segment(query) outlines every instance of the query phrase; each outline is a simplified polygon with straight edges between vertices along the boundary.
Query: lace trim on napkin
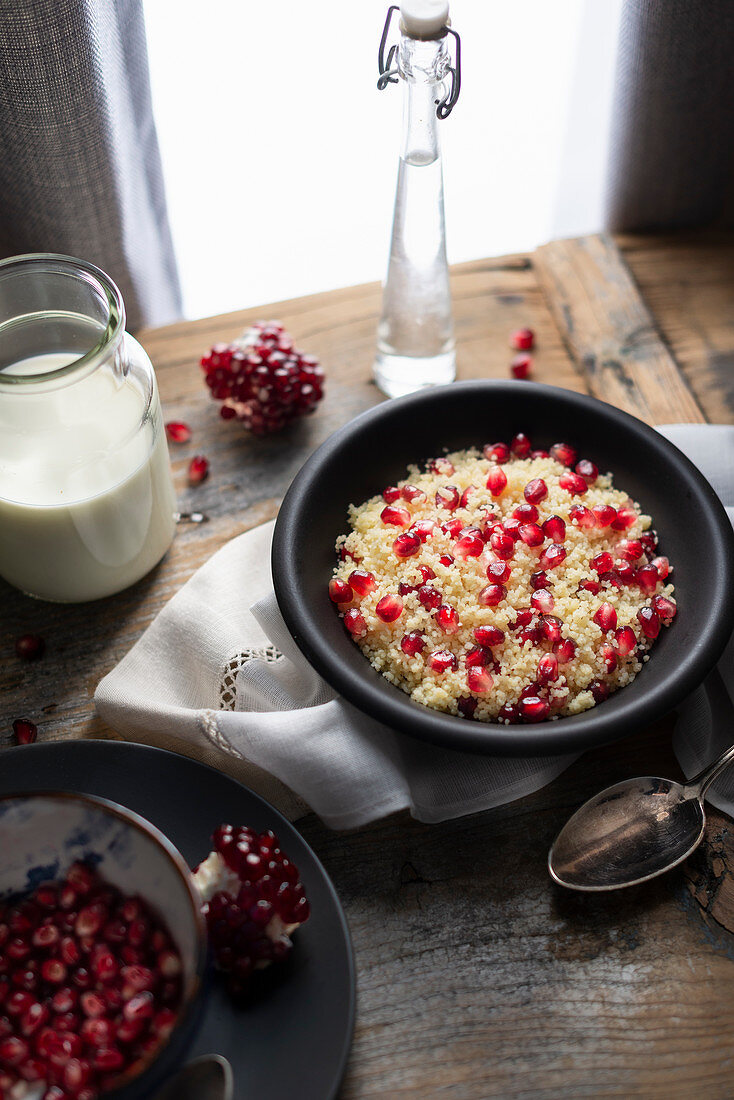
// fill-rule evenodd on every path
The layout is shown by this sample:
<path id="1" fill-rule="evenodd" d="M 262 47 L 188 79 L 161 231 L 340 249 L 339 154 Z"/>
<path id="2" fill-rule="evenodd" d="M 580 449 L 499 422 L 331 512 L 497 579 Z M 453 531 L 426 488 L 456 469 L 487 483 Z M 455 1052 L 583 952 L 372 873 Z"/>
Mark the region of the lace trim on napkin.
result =
<path id="1" fill-rule="evenodd" d="M 230 711 L 235 710 L 236 696 L 236 679 L 238 674 L 247 662 L 254 659 L 258 659 L 270 664 L 282 659 L 282 654 L 273 644 L 260 647 L 247 647 L 236 654 L 228 661 L 223 670 L 219 686 L 220 709 Z"/>

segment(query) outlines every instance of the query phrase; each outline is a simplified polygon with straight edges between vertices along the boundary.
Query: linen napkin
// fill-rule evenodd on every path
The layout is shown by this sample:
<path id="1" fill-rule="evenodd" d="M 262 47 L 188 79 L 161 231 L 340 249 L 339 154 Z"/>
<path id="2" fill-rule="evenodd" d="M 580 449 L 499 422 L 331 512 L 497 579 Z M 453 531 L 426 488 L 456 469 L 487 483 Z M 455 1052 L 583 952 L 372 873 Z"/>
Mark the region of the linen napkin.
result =
<path id="1" fill-rule="evenodd" d="M 271 522 L 237 537 L 220 549 L 177 593 L 118 666 L 101 681 L 94 696 L 101 717 L 126 738 L 185 752 L 234 775 L 294 819 L 312 809 L 334 829 L 354 828 L 406 807 L 419 821 L 436 822 L 498 806 L 538 790 L 558 776 L 577 756 L 534 758 L 494 758 L 443 749 L 400 735 L 366 716 L 336 694 L 309 665 L 290 636 L 277 607 L 270 574 Z M 701 466 L 734 515 L 734 428 L 684 425 L 659 429 Z M 676 750 L 688 776 L 713 757 L 714 726 L 705 690 L 700 688 L 685 708 L 676 733 Z"/>

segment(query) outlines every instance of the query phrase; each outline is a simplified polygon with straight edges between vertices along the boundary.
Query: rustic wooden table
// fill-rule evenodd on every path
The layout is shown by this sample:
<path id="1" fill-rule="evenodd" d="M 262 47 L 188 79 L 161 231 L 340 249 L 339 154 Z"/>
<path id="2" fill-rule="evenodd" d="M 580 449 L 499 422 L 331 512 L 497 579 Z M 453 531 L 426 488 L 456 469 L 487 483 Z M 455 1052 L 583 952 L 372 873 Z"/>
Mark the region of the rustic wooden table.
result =
<path id="1" fill-rule="evenodd" d="M 680 774 L 670 748 L 671 719 L 633 738 L 588 754 L 542 792 L 485 814 L 429 828 L 401 815 L 350 834 L 329 833 L 313 815 L 298 823 L 332 877 L 350 920 L 358 968 L 358 1022 L 342 1097 L 674 1097 L 734 1095 L 734 833 L 729 820 L 711 811 L 706 843 L 680 870 L 643 887 L 604 898 L 568 894 L 553 887 L 544 868 L 548 844 L 572 810 L 596 790 L 629 774 Z M 97 604 L 69 607 L 35 603 L 0 582 L 0 738 L 8 745 L 12 719 L 23 713 L 38 723 L 42 740 L 116 736 L 95 717 L 92 698 L 97 681 L 121 658 L 172 594 L 225 540 L 274 516 L 283 493 L 307 454 L 349 418 L 382 399 L 369 379 L 380 288 L 371 284 L 141 333 L 157 370 L 166 418 L 185 419 L 195 429 L 192 443 L 171 453 L 182 509 L 203 510 L 210 522 L 181 528 L 166 561 L 130 591 Z M 535 379 L 601 396 L 651 422 L 734 420 L 734 237 L 587 238 L 545 246 L 536 252 L 457 266 L 453 282 L 460 377 L 508 377 L 507 335 L 516 327 L 531 326 L 537 334 Z M 260 315 L 280 317 L 301 346 L 320 355 L 329 376 L 328 394 L 315 417 L 279 437 L 255 441 L 219 418 L 203 387 L 197 358 L 214 341 L 231 338 Z M 14 657 L 13 638 L 30 630 L 45 636 L 48 653 L 39 663 L 23 664 Z M 211 460 L 211 478 L 194 491 L 184 487 L 187 461 L 198 450 Z"/>

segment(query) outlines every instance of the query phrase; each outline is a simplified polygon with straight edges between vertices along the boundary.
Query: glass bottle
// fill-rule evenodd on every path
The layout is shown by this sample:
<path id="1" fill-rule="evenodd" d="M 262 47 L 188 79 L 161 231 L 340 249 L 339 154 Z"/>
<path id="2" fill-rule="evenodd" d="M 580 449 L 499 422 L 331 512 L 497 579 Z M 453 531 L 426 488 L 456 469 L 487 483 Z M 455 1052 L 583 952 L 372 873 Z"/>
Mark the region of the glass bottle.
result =
<path id="1" fill-rule="evenodd" d="M 383 290 L 382 309 L 378 327 L 374 376 L 380 389 L 389 396 L 398 396 L 424 387 L 454 381 L 456 369 L 448 267 L 446 253 L 442 169 L 437 119 L 447 117 L 459 94 L 459 39 L 447 29 L 448 6 L 440 1 L 415 0 L 401 6 L 400 40 L 383 63 L 383 52 L 393 8 L 389 9 L 381 46 L 381 88 L 398 77 L 403 85 L 403 127 L 388 270 Z M 450 32 L 457 42 L 457 66 L 453 68 L 448 48 Z M 451 76 L 451 95 L 444 94 L 446 77 Z"/>
<path id="2" fill-rule="evenodd" d="M 125 308 L 118 288 L 101 270 L 81 260 L 39 253 L 0 261 L 0 576 L 30 595 L 58 602 L 81 602 L 106 596 L 126 588 L 148 572 L 169 548 L 175 529 L 175 501 L 159 398 L 152 365 L 142 346 L 125 331 Z"/>

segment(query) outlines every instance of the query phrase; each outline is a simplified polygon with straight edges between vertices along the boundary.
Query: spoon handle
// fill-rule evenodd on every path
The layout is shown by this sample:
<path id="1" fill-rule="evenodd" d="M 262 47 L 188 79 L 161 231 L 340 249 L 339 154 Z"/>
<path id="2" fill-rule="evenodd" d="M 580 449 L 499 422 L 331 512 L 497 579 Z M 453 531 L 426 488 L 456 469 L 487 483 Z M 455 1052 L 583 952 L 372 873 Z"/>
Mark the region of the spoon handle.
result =
<path id="1" fill-rule="evenodd" d="M 686 789 L 702 799 L 707 789 L 723 770 L 727 768 L 734 760 L 734 745 L 722 753 L 718 758 L 689 780 L 685 785 Z M 719 720 L 725 718 L 730 721 L 732 715 L 732 703 L 726 688 L 717 669 L 714 669 L 707 678 L 706 683 L 713 716 Z"/>

